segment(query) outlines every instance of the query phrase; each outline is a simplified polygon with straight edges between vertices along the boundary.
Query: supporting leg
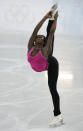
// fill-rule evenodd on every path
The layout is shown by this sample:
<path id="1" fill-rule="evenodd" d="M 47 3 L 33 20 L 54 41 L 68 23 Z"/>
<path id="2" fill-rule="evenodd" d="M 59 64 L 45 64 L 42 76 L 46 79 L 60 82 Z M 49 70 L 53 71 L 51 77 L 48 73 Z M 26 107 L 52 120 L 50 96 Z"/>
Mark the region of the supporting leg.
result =
<path id="1" fill-rule="evenodd" d="M 53 102 L 54 107 L 54 111 L 52 112 L 54 112 L 54 116 L 56 116 L 60 114 L 61 113 L 60 110 L 60 100 L 59 95 L 57 91 L 57 82 L 58 76 L 59 66 L 58 62 L 56 58 L 52 56 L 51 55 L 48 59 L 49 64 L 48 71 L 48 83 L 49 87 Z"/>

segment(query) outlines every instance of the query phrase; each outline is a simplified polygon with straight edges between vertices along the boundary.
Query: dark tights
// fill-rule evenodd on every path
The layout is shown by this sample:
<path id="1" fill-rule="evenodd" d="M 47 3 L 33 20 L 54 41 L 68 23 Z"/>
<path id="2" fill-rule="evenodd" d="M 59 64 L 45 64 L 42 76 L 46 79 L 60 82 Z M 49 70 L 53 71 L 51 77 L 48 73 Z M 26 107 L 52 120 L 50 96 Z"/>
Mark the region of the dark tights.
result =
<path id="1" fill-rule="evenodd" d="M 53 113 L 54 111 L 54 116 L 56 116 L 60 114 L 61 113 L 60 110 L 60 100 L 59 95 L 57 91 L 57 83 L 59 68 L 59 64 L 56 58 L 52 56 L 53 52 L 54 44 L 54 37 L 53 35 L 52 45 L 52 49 L 51 53 L 50 53 L 48 58 L 49 66 L 47 71 L 48 75 L 48 84 L 50 92 L 52 97 L 54 108 Z M 48 38 L 51 26 L 52 26 L 53 21 L 51 20 L 49 20 L 47 28 L 47 34 L 46 38 Z"/>

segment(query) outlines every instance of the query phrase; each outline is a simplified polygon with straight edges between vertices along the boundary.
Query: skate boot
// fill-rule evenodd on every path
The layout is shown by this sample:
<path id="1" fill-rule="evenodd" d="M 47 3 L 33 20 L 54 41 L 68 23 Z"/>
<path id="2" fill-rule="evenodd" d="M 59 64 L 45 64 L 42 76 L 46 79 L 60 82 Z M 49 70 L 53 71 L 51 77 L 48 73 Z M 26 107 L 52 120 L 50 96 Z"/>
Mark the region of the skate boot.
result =
<path id="1" fill-rule="evenodd" d="M 50 11 L 52 12 L 52 17 L 48 19 L 50 20 L 54 20 L 54 16 L 58 10 L 58 6 L 57 3 L 53 5 Z"/>
<path id="2" fill-rule="evenodd" d="M 58 125 L 63 124 L 63 119 L 61 115 L 61 114 L 57 116 L 54 116 L 53 120 L 52 121 L 49 125 L 49 127 L 53 127 Z"/>

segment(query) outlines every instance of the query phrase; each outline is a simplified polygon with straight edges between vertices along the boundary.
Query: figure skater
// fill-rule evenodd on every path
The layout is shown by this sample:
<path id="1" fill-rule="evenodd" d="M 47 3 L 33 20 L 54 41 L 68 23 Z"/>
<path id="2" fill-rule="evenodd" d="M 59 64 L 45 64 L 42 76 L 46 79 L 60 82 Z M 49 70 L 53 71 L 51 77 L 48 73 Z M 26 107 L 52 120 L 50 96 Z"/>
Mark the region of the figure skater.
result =
<path id="1" fill-rule="evenodd" d="M 63 122 L 63 120 L 60 109 L 60 99 L 59 95 L 57 91 L 57 83 L 59 68 L 59 64 L 57 60 L 53 55 L 52 57 L 53 52 L 54 42 L 54 33 L 56 29 L 57 20 L 58 16 L 57 5 L 55 4 L 51 9 L 43 18 L 38 24 L 35 28 L 30 38 L 28 45 L 27 59 L 31 66 L 34 71 L 38 72 L 47 71 L 48 75 L 48 84 L 49 88 L 52 98 L 54 109 L 53 111 L 54 117 L 52 121 L 49 125 L 50 126 L 54 126 L 59 123 Z M 49 19 L 47 29 L 47 33 L 46 37 L 43 35 L 39 35 L 37 34 L 39 30 L 43 24 L 49 17 Z"/>

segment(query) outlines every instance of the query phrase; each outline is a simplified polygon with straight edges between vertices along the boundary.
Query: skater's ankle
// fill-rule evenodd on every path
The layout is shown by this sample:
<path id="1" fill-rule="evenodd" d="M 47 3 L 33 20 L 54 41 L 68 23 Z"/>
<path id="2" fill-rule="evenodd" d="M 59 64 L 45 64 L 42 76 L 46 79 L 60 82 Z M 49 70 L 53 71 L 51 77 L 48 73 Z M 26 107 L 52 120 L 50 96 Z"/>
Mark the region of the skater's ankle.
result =
<path id="1" fill-rule="evenodd" d="M 54 117 L 56 117 L 62 114 L 60 113 L 56 114 L 54 114 Z"/>

